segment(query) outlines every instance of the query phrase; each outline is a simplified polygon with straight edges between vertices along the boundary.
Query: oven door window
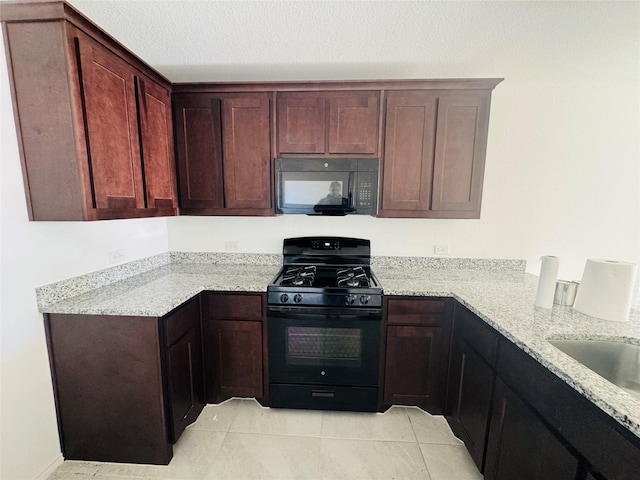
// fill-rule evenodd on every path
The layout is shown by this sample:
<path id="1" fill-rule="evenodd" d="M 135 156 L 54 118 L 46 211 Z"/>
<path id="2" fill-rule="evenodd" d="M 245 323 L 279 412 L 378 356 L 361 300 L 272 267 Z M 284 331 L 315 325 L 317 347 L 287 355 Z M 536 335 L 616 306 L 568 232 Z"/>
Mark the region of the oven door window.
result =
<path id="1" fill-rule="evenodd" d="M 268 315 L 269 372 L 271 382 L 281 383 L 350 385 L 377 386 L 380 349 L 380 334 L 381 314 L 370 316 L 362 316 L 349 311 L 338 315 L 325 315 L 285 312 L 275 312 Z"/>
<path id="2" fill-rule="evenodd" d="M 328 366 L 360 368 L 362 360 L 362 330 L 358 328 L 342 328 L 294 326 L 287 326 L 286 331 L 286 365 Z"/>

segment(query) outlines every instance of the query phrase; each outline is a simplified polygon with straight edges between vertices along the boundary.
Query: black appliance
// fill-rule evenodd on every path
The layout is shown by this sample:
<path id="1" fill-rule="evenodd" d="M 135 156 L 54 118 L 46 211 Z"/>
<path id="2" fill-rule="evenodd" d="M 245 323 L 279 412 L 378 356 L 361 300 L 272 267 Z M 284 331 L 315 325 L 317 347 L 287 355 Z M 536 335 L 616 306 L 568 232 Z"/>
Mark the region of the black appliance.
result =
<path id="1" fill-rule="evenodd" d="M 377 203 L 379 160 L 375 158 L 276 158 L 275 163 L 275 213 L 319 215 L 341 215 L 352 214 L 377 215 Z"/>
<path id="2" fill-rule="evenodd" d="M 302 237 L 283 240 L 283 267 L 267 289 L 268 297 L 267 311 L 268 325 L 270 407 L 365 411 L 377 411 L 382 313 L 382 288 L 370 268 L 370 240 L 338 237 Z"/>

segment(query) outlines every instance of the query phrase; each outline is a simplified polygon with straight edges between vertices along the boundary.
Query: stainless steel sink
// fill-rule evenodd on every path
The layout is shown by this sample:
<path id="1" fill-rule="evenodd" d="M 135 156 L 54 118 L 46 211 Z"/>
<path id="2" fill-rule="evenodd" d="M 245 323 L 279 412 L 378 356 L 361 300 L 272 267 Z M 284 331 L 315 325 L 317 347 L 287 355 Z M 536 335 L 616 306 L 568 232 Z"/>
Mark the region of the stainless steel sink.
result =
<path id="1" fill-rule="evenodd" d="M 580 340 L 547 340 L 554 346 L 614 384 L 625 390 L 640 400 L 640 346 L 622 342 L 612 341 Z"/>

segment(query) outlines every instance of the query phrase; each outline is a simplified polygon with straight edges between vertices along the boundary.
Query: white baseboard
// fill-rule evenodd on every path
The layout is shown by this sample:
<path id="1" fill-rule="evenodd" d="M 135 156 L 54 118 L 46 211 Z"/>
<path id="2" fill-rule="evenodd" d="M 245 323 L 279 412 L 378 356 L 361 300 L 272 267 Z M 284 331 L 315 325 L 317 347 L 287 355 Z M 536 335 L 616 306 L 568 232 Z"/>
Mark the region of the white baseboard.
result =
<path id="1" fill-rule="evenodd" d="M 49 478 L 60 465 L 64 462 L 64 458 L 60 454 L 44 471 L 37 476 L 34 480 L 48 480 Z"/>

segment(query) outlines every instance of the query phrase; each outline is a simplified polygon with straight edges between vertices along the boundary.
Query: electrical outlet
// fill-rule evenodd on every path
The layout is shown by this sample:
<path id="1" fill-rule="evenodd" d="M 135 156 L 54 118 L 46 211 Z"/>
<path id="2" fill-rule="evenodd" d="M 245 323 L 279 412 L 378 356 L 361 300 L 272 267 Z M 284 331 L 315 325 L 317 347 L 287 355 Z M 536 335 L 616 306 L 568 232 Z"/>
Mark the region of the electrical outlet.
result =
<path id="1" fill-rule="evenodd" d="M 448 245 L 435 245 L 434 248 L 434 254 L 437 255 L 446 256 L 450 254 L 450 246 Z"/>
<path id="2" fill-rule="evenodd" d="M 238 251 L 240 250 L 239 245 L 239 241 L 226 241 L 225 244 L 225 250 L 228 251 Z"/>
<path id="3" fill-rule="evenodd" d="M 123 249 L 119 249 L 121 250 L 117 250 L 110 252 L 109 253 L 109 263 L 111 264 L 120 262 L 124 261 L 125 257 L 125 250 Z"/>

